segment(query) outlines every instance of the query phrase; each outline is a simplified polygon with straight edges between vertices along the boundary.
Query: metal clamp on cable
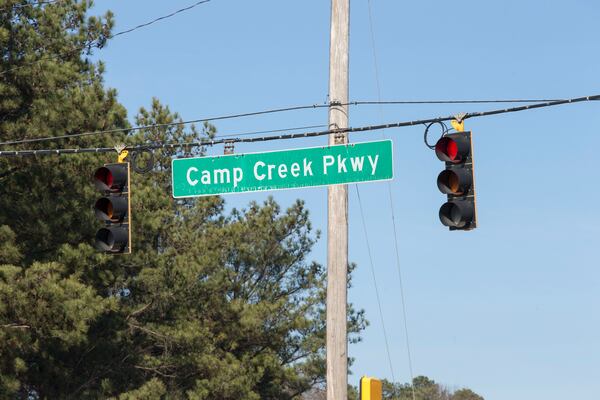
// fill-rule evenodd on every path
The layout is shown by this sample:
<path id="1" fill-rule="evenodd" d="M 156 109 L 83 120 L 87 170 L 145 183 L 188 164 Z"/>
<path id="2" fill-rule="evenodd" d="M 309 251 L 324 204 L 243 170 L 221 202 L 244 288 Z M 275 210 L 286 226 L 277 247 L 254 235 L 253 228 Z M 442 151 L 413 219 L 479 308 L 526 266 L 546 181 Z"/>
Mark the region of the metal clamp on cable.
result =
<path id="1" fill-rule="evenodd" d="M 121 143 L 114 146 L 114 148 L 116 151 L 118 155 L 117 162 L 120 163 L 124 163 L 126 158 L 127 158 L 129 153 L 126 149 L 126 145 Z"/>
<path id="2" fill-rule="evenodd" d="M 334 134 L 335 144 L 345 144 L 346 142 L 346 137 L 344 132 L 337 132 Z"/>
<path id="3" fill-rule="evenodd" d="M 234 154 L 235 147 L 234 146 L 234 142 L 232 141 L 228 141 L 224 143 L 224 155 L 229 155 Z"/>

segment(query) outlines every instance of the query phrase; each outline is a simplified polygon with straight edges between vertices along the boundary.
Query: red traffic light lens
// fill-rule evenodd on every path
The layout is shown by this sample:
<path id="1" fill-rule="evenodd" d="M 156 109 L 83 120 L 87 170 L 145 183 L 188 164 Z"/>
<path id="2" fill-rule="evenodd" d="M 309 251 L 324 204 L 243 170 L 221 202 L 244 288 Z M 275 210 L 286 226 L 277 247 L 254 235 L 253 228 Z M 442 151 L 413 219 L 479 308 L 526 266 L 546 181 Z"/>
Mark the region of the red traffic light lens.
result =
<path id="1" fill-rule="evenodd" d="M 469 134 L 464 132 L 448 134 L 437 141 L 435 148 L 436 156 L 442 161 L 443 161 L 455 164 L 465 162 L 471 151 L 471 142 Z"/>
<path id="2" fill-rule="evenodd" d="M 128 166 L 124 163 L 119 164 L 110 164 L 96 170 L 94 177 L 95 186 L 102 192 L 117 192 L 122 191 L 124 187 L 128 185 Z"/>
<path id="3" fill-rule="evenodd" d="M 112 173 L 109 169 L 105 167 L 100 167 L 95 173 L 94 177 L 96 186 L 101 190 L 110 190 L 112 187 L 114 182 L 114 178 Z"/>
<path id="4" fill-rule="evenodd" d="M 458 144 L 453 139 L 446 137 L 442 137 L 437 143 L 435 147 L 435 151 L 438 158 L 443 161 L 454 162 L 458 162 L 457 158 L 459 154 Z"/>

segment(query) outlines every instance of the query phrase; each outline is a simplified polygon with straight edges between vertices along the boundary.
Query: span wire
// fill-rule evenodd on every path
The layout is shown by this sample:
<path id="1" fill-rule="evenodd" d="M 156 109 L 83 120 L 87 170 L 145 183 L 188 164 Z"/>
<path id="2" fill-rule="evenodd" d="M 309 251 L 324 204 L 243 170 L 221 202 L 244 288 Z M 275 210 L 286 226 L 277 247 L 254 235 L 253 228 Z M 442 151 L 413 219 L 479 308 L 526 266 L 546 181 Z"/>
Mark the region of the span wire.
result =
<path id="1" fill-rule="evenodd" d="M 458 116 L 451 116 L 405 121 L 376 125 L 342 128 L 329 130 L 254 137 L 239 137 L 219 139 L 208 139 L 198 142 L 182 143 L 184 142 L 138 144 L 126 147 L 130 150 L 170 148 L 185 148 L 203 146 L 212 146 L 227 143 L 251 143 L 317 137 L 341 133 L 355 133 L 372 131 L 393 128 L 398 128 L 428 124 L 434 122 L 444 122 L 454 120 Z M 502 114 L 575 103 L 600 100 L 600 94 L 582 97 L 503 109 L 466 113 L 461 115 L 463 120 Z M 99 153 L 116 151 L 112 146 L 102 148 L 90 148 L 14 150 L 0 151 L 0 156 L 18 156 L 75 154 L 86 153 Z"/>
<path id="2" fill-rule="evenodd" d="M 169 123 L 145 125 L 126 128 L 120 128 L 97 131 L 92 131 L 75 134 L 64 135 L 36 138 L 24 139 L 0 142 L 0 146 L 49 141 L 97 135 L 120 133 L 146 129 L 185 125 L 196 123 L 239 118 L 285 112 L 309 109 L 328 108 L 331 104 L 313 104 L 306 105 L 278 108 L 259 111 L 219 116 L 215 117 L 189 120 Z M 551 102 L 568 101 L 564 99 L 549 100 L 513 99 L 511 100 L 443 100 L 391 101 L 356 101 L 340 104 L 334 104 L 339 106 L 378 105 L 392 104 L 397 105 L 422 104 L 468 104 L 475 103 L 479 104 L 492 103 L 519 103 L 542 102 Z"/>

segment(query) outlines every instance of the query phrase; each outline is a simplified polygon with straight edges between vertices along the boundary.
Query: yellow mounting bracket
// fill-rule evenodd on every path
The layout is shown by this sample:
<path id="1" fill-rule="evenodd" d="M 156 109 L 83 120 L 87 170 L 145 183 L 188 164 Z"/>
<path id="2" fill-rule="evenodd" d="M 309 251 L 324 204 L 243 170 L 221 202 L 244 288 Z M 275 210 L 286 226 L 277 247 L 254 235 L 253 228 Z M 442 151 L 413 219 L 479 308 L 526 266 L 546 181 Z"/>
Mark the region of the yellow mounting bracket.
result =
<path id="1" fill-rule="evenodd" d="M 454 119 L 450 121 L 452 126 L 456 131 L 463 132 L 464 130 L 464 121 L 459 122 L 455 119 Z"/>
<path id="2" fill-rule="evenodd" d="M 464 132 L 464 119 L 465 115 L 466 114 L 463 113 L 455 115 L 455 119 L 451 120 L 451 124 L 454 129 L 459 132 Z"/>
<path id="3" fill-rule="evenodd" d="M 118 155 L 117 162 L 120 163 L 124 163 L 126 158 L 127 158 L 129 153 L 127 149 L 126 151 L 126 145 L 122 144 L 120 144 L 115 146 L 115 150 L 117 151 Z"/>
<path id="4" fill-rule="evenodd" d="M 124 163 L 126 158 L 127 158 L 129 153 L 128 150 L 123 149 L 120 153 L 119 153 L 117 162 L 120 163 Z"/>

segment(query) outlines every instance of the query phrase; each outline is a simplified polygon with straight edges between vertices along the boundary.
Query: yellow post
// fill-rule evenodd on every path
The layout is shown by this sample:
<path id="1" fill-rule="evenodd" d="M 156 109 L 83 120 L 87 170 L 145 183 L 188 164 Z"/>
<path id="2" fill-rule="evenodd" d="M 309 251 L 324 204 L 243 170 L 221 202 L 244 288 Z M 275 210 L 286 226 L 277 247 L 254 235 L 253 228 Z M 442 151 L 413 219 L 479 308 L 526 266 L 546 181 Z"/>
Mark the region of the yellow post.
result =
<path id="1" fill-rule="evenodd" d="M 360 381 L 360 400 L 382 400 L 382 384 L 380 380 L 374 378 L 363 376 Z"/>

